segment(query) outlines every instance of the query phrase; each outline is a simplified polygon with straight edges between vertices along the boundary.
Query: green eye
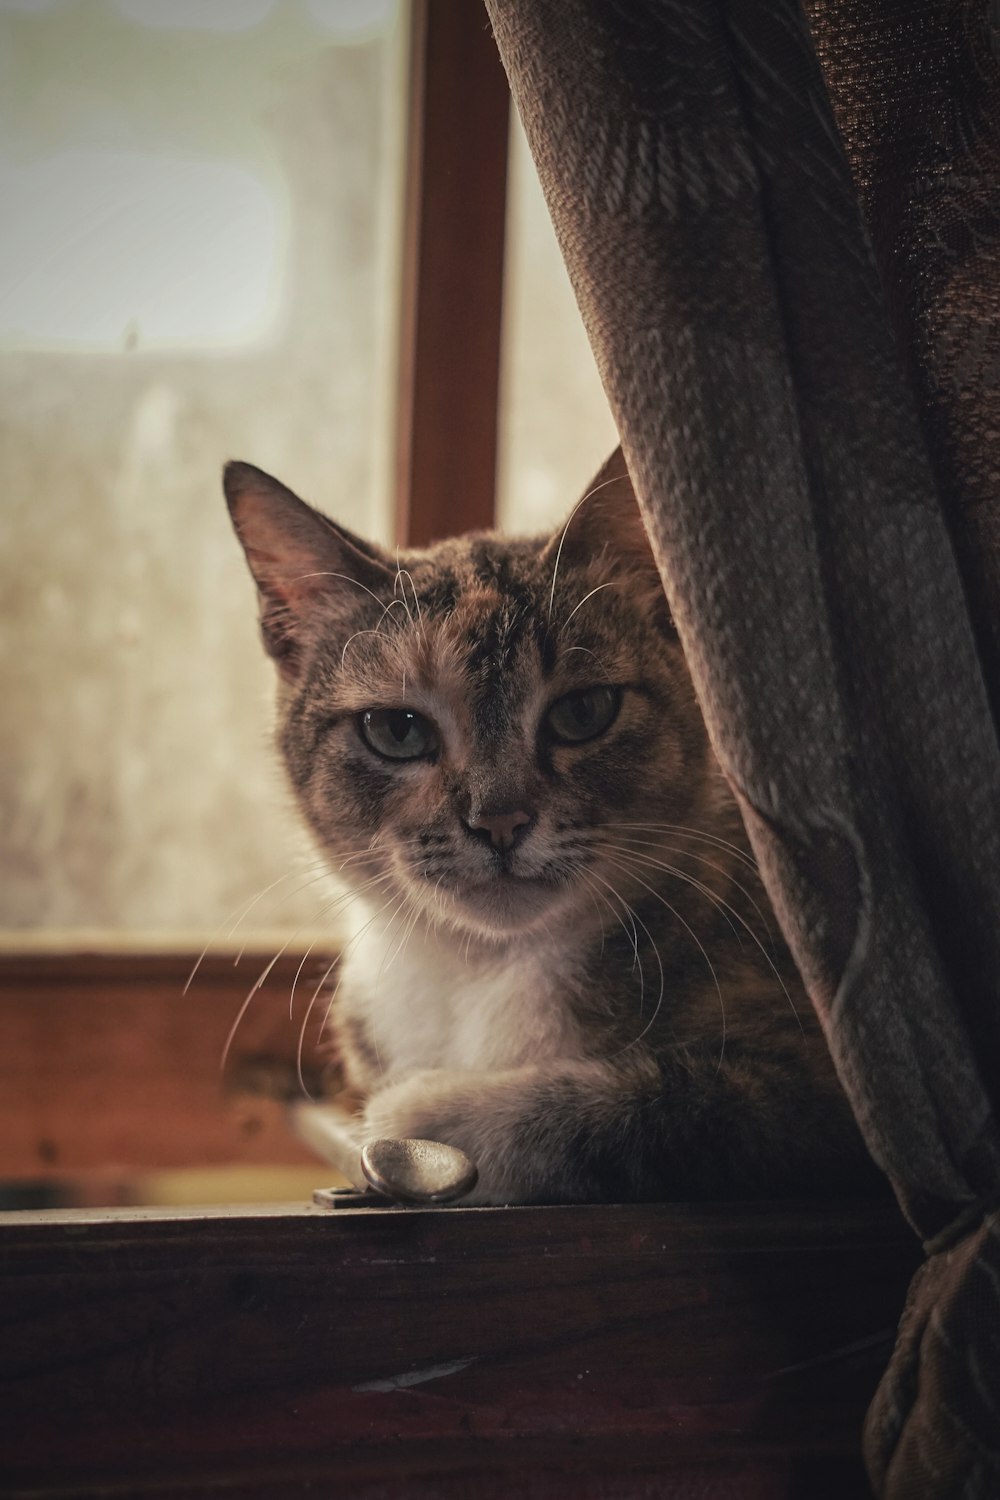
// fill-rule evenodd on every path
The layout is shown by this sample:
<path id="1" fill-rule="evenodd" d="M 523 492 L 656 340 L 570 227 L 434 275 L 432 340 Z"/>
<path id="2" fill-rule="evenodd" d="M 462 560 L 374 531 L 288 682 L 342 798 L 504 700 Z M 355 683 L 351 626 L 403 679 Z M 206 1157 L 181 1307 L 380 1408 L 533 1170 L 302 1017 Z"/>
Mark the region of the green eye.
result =
<path id="1" fill-rule="evenodd" d="M 359 723 L 362 737 L 370 748 L 382 757 L 394 760 L 414 760 L 428 757 L 437 749 L 438 739 L 434 725 L 424 716 L 406 709 L 375 709 L 362 713 Z"/>
<path id="2" fill-rule="evenodd" d="M 561 743 L 579 743 L 596 737 L 608 729 L 616 717 L 620 708 L 622 696 L 620 688 L 598 686 L 569 693 L 557 700 L 547 712 L 545 724 L 552 738 Z"/>

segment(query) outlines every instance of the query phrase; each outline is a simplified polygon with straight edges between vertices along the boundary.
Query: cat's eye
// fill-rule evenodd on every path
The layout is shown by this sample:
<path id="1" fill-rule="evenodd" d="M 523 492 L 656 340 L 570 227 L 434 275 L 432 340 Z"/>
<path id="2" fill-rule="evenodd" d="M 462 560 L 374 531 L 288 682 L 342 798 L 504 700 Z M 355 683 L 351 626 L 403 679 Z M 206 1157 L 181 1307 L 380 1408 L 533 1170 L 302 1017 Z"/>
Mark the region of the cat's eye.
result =
<path id="1" fill-rule="evenodd" d="M 363 713 L 359 720 L 362 737 L 374 752 L 391 760 L 415 760 L 430 756 L 438 748 L 438 738 L 434 725 L 426 717 L 408 709 L 373 709 Z"/>
<path id="2" fill-rule="evenodd" d="M 605 686 L 596 686 L 569 693 L 558 699 L 549 709 L 545 719 L 545 725 L 551 737 L 560 743 L 579 743 L 596 737 L 608 729 L 616 718 L 621 704 L 621 689 Z"/>

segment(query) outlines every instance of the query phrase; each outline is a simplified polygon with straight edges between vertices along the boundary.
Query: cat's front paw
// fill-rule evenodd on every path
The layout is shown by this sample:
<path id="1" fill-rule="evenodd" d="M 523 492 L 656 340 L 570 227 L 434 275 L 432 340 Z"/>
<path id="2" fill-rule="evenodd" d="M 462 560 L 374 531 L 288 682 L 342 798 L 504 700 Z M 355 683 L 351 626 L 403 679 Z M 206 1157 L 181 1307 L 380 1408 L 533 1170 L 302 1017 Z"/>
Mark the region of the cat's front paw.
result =
<path id="1" fill-rule="evenodd" d="M 443 1139 L 440 1133 L 433 1133 L 434 1105 L 443 1093 L 441 1081 L 446 1075 L 440 1070 L 423 1070 L 398 1083 L 387 1086 L 370 1096 L 363 1115 L 365 1137 Z"/>

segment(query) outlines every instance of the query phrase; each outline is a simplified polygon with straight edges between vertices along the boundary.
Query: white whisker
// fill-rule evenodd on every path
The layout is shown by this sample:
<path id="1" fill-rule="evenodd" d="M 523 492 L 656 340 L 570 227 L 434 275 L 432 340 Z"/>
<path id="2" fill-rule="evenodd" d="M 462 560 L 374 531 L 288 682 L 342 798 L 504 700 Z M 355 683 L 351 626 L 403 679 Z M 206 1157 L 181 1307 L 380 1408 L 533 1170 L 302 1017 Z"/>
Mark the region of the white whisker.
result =
<path id="1" fill-rule="evenodd" d="M 759 875 L 759 870 L 755 861 L 740 847 L 718 835 L 712 834 L 683 825 L 670 823 L 632 822 L 608 822 L 605 826 L 612 828 L 636 829 L 640 831 L 657 832 L 662 830 L 687 836 L 707 842 L 713 843 L 733 853 L 739 860 L 752 869 L 754 873 Z"/>
<path id="2" fill-rule="evenodd" d="M 804 1030 L 800 1015 L 775 963 L 758 936 L 740 913 L 722 898 L 713 893 L 714 903 L 723 907 L 731 914 L 744 930 L 758 949 L 779 985 L 803 1034 Z M 633 859 L 642 861 L 662 868 L 688 882 L 697 888 L 703 888 L 694 878 L 666 865 L 633 851 L 627 851 Z"/>
<path id="3" fill-rule="evenodd" d="M 292 891 L 285 894 L 262 915 L 261 925 L 264 926 L 265 922 L 282 903 L 302 894 L 306 889 L 331 879 L 331 874 L 328 868 L 324 867 L 305 880 Z M 234 958 L 234 967 L 241 963 L 251 939 L 249 933 Z M 307 922 L 303 922 L 296 930 L 297 933 L 302 931 L 314 921 L 319 919 L 320 912 Z"/>
<path id="4" fill-rule="evenodd" d="M 250 913 L 271 891 L 284 882 L 300 876 L 303 872 L 298 870 L 290 870 L 280 876 L 247 902 L 243 903 L 226 917 L 216 928 L 196 960 L 192 969 L 188 976 L 181 993 L 186 996 L 210 948 L 223 932 L 230 938 Z M 324 862 L 316 861 L 310 868 L 314 869 Z M 233 962 L 238 964 L 240 954 Z"/>
<path id="5" fill-rule="evenodd" d="M 603 850 L 608 850 L 631 857 L 634 861 L 642 863 L 645 867 L 659 869 L 687 884 L 704 896 L 718 911 L 742 947 L 742 942 L 737 928 L 728 914 L 730 909 L 722 898 L 707 885 L 689 873 L 683 871 L 672 865 L 624 845 L 605 841 L 596 841 L 594 847 Z"/>
<path id="6" fill-rule="evenodd" d="M 306 925 L 312 926 L 314 922 L 327 915 L 341 905 L 350 905 L 377 885 L 383 884 L 392 878 L 391 871 L 370 877 L 359 886 L 353 888 L 321 909 L 310 922 L 297 929 L 289 943 L 301 932 Z M 300 962 L 293 980 L 289 996 L 289 1020 L 294 1018 L 294 1001 L 298 981 L 307 958 L 316 946 L 316 938 L 310 944 Z"/>
<path id="7" fill-rule="evenodd" d="M 612 580 L 598 585 L 589 591 L 577 604 L 559 627 L 561 633 L 564 630 L 578 610 L 595 595 L 605 589 L 613 587 L 621 587 L 620 580 Z"/>
<path id="8" fill-rule="evenodd" d="M 370 878 L 361 887 L 348 891 L 325 903 L 309 922 L 301 924 L 283 943 L 258 976 L 242 1003 L 225 1040 L 220 1059 L 220 1072 L 225 1069 L 235 1036 L 253 998 L 261 989 L 279 961 L 302 931 L 341 906 L 350 905 L 371 887 L 391 877 L 384 875 Z M 289 1018 L 292 1019 L 296 985 L 305 963 L 318 941 L 314 938 L 300 960 L 293 982 L 289 999 Z M 335 966 L 335 959 L 328 972 Z"/>
<path id="9" fill-rule="evenodd" d="M 376 988 L 383 975 L 391 966 L 402 949 L 413 907 L 410 896 L 404 893 L 403 899 L 393 915 L 386 933 L 387 941 L 396 923 L 397 919 L 402 918 L 400 935 L 390 955 L 387 949 L 382 958 L 376 978 Z"/>
<path id="10" fill-rule="evenodd" d="M 401 583 L 404 576 L 409 582 L 417 615 L 417 627 L 422 638 L 426 642 L 423 614 L 414 581 L 409 570 L 400 567 L 398 559 L 398 549 L 397 552 L 397 580 Z M 405 590 L 403 595 L 405 603 Z"/>
<path id="11" fill-rule="evenodd" d="M 378 635 L 379 633 L 377 628 L 357 630 L 346 640 L 342 649 L 341 658 L 341 668 L 344 669 L 347 649 L 354 640 L 369 635 Z"/>
<path id="12" fill-rule="evenodd" d="M 588 648 L 578 645 L 560 648 L 560 655 L 566 655 L 572 652 L 582 652 L 591 656 L 606 679 L 610 683 L 612 680 L 611 675 L 604 665 L 593 651 Z"/>
<path id="13" fill-rule="evenodd" d="M 551 616 L 559 566 L 565 541 L 569 528 L 581 507 L 597 493 L 604 488 L 621 480 L 622 475 L 613 475 L 586 493 L 575 505 L 562 529 L 555 559 L 548 603 L 547 622 L 551 622 Z"/>
<path id="14" fill-rule="evenodd" d="M 661 1009 L 665 991 L 665 977 L 662 962 L 658 948 L 647 925 L 638 914 L 620 894 L 615 887 L 594 871 L 590 871 L 591 876 L 604 886 L 629 914 L 630 918 L 640 926 L 648 939 L 657 963 L 660 981 L 657 1001 L 650 1019 L 640 1033 L 616 1053 L 614 1057 L 621 1056 L 632 1047 L 638 1044 L 648 1032 L 655 1022 Z"/>
<path id="15" fill-rule="evenodd" d="M 679 854 L 686 858 L 696 860 L 723 875 L 747 900 L 760 920 L 769 941 L 771 940 L 771 930 L 765 913 L 754 899 L 745 886 L 735 879 L 729 871 L 710 860 L 705 856 L 672 844 L 664 844 L 657 840 L 640 839 L 633 836 L 619 834 L 618 837 L 624 839 L 627 845 L 639 844 L 662 851 Z"/>
<path id="16" fill-rule="evenodd" d="M 574 872 L 583 883 L 594 906 L 601 933 L 601 944 L 599 958 L 603 959 L 605 951 L 606 930 L 604 924 L 604 917 L 599 902 L 603 902 L 617 919 L 617 914 L 602 894 L 594 889 L 588 879 L 586 869 L 578 869 Z M 633 973 L 635 967 L 633 963 Z"/>
<path id="17" fill-rule="evenodd" d="M 389 903 L 387 901 L 353 936 L 341 953 L 327 968 L 314 989 L 309 1001 L 300 1030 L 297 1060 L 297 1069 L 300 1086 L 307 1097 L 311 1098 L 304 1082 L 301 1063 L 303 1045 L 309 1018 L 315 1006 L 318 997 L 333 971 L 339 963 L 342 968 L 351 950 L 369 928 L 385 911 Z M 340 987 L 339 979 L 328 1005 L 321 1028 L 320 1036 L 325 1027 Z M 377 1044 L 373 1038 L 377 1060 L 381 1071 L 382 1067 L 378 1052 Z"/>
<path id="18" fill-rule="evenodd" d="M 619 861 L 612 858 L 609 861 L 638 883 L 664 905 L 686 930 L 703 956 L 711 974 L 718 995 L 723 1021 L 723 1028 L 725 1028 L 725 1004 L 717 974 L 706 949 L 697 935 L 685 919 L 666 899 L 660 892 L 643 880 L 635 871 Z"/>
<path id="19" fill-rule="evenodd" d="M 622 903 L 632 925 L 631 933 L 622 916 L 615 909 L 608 897 L 599 892 L 593 891 L 590 881 L 598 878 L 596 872 L 580 870 L 579 874 L 594 898 L 602 900 L 621 927 L 632 946 L 634 955 L 632 970 L 633 974 L 638 968 L 640 989 L 639 1004 L 640 1016 L 644 1008 L 645 980 L 638 948 L 638 932 L 632 910 L 616 892 L 617 899 Z M 602 924 L 602 957 L 604 950 L 604 933 Z"/>
<path id="20" fill-rule="evenodd" d="M 350 576 L 331 570 L 320 570 L 313 572 L 305 573 L 296 577 L 288 582 L 297 582 L 312 578 L 333 577 L 350 583 L 361 589 L 380 605 L 384 606 L 384 601 L 368 587 Z"/>

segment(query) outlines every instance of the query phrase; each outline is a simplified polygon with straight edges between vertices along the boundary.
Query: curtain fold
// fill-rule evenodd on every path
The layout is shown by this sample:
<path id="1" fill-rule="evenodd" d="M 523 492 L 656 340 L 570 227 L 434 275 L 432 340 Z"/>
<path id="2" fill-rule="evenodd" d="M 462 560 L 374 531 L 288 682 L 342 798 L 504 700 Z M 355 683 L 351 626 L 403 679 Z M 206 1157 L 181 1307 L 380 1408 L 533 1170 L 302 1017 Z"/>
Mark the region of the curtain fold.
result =
<path id="1" fill-rule="evenodd" d="M 915 1284 L 895 1356 L 868 1420 L 868 1460 L 884 1496 L 1000 1495 L 1000 1369 L 1000 1286 L 994 1206 L 1000 1203 L 1000 1133 L 996 1113 L 1000 1040 L 1000 769 L 991 642 L 997 619 L 984 537 L 995 518 L 983 496 L 1000 478 L 993 448 L 976 468 L 978 487 L 962 491 L 960 454 L 1000 424 L 996 410 L 952 447 L 950 409 L 966 420 L 968 399 L 952 398 L 958 347 L 921 382 L 928 358 L 905 341 L 919 296 L 886 297 L 893 255 L 876 262 L 808 26 L 795 0 L 619 0 L 486 0 L 489 12 L 603 380 L 719 759 L 740 801 L 770 895 L 825 1028 L 835 1062 L 870 1147 L 932 1255 Z M 856 170 L 874 139 L 862 80 L 841 68 L 854 87 Z M 824 50 L 836 53 L 838 0 L 814 3 L 812 19 Z M 976 268 L 998 265 L 980 201 Z M 934 315 L 950 327 L 948 297 L 937 298 Z M 967 298 L 962 307 L 973 321 L 991 312 Z M 884 241 L 898 253 L 890 215 Z"/>

